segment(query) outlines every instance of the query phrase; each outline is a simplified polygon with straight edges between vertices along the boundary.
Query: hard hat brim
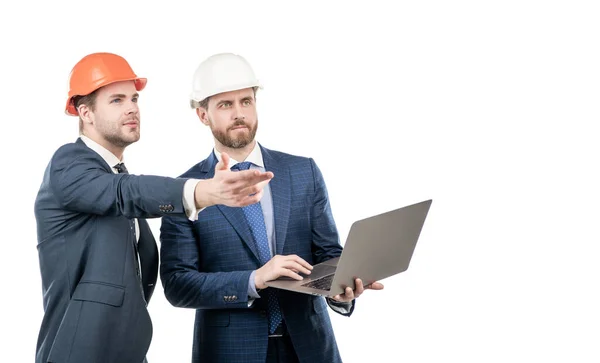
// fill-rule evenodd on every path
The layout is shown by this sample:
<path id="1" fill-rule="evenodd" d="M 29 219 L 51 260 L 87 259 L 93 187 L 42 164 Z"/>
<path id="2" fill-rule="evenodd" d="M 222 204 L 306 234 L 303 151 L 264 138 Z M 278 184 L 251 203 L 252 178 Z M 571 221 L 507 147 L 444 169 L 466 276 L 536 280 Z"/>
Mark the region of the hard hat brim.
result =
<path id="1" fill-rule="evenodd" d="M 262 84 L 257 80 L 256 81 L 244 83 L 236 85 L 227 85 L 226 87 L 222 87 L 211 92 L 204 93 L 198 92 L 192 92 L 190 95 L 190 99 L 195 101 L 200 102 L 209 97 L 219 94 L 238 90 L 257 87 L 262 90 L 263 88 Z"/>

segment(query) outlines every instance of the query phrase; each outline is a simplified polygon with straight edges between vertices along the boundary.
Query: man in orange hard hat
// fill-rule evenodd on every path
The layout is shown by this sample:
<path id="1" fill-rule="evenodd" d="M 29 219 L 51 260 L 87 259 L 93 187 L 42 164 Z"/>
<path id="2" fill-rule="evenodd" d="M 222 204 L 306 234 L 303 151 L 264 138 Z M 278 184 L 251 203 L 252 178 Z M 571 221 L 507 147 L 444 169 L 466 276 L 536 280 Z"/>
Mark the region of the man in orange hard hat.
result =
<path id="1" fill-rule="evenodd" d="M 93 53 L 77 62 L 70 75 L 70 88 L 65 110 L 67 114 L 79 117 L 80 137 L 74 142 L 61 146 L 53 155 L 47 167 L 35 203 L 35 212 L 38 234 L 38 250 L 43 292 L 44 315 L 37 343 L 36 362 L 79 363 L 86 362 L 143 363 L 152 338 L 152 324 L 146 307 L 153 293 L 158 274 L 158 251 L 155 240 L 145 219 L 170 215 L 181 215 L 194 222 L 203 208 L 217 204 L 238 207 L 255 203 L 261 199 L 263 189 L 274 174 L 252 171 L 242 174 L 228 170 L 228 156 L 215 167 L 213 178 L 205 180 L 172 178 L 156 176 L 138 176 L 129 174 L 122 159 L 125 148 L 140 139 L 140 115 L 137 101 L 148 80 L 137 76 L 124 58 L 110 53 Z"/>

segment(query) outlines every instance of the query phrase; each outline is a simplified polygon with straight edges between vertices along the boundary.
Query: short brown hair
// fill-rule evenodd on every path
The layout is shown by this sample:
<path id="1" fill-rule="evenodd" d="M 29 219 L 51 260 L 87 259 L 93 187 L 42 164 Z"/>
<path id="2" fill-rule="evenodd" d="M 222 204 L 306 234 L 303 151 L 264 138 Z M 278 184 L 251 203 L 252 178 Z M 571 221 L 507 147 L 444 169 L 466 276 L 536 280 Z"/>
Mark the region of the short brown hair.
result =
<path id="1" fill-rule="evenodd" d="M 208 104 L 210 97 L 208 97 L 202 100 L 203 101 L 190 100 L 190 106 L 192 109 L 203 108 L 206 110 L 208 110 Z M 256 95 L 258 87 L 252 87 L 252 88 L 254 92 L 254 96 L 256 97 Z"/>
<path id="2" fill-rule="evenodd" d="M 208 97 L 199 102 L 194 100 L 190 100 L 190 106 L 192 109 L 203 108 L 206 110 L 208 109 L 208 104 L 210 97 Z"/>

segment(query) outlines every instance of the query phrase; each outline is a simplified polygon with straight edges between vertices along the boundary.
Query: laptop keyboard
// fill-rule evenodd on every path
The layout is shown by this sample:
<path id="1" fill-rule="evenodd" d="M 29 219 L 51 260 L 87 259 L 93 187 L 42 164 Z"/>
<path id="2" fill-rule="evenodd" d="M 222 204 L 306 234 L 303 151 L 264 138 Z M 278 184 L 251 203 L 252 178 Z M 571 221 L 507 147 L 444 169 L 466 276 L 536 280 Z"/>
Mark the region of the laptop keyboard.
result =
<path id="1" fill-rule="evenodd" d="M 331 274 L 320 278 L 301 285 L 301 286 L 308 287 L 321 290 L 330 290 L 334 275 L 335 274 Z"/>

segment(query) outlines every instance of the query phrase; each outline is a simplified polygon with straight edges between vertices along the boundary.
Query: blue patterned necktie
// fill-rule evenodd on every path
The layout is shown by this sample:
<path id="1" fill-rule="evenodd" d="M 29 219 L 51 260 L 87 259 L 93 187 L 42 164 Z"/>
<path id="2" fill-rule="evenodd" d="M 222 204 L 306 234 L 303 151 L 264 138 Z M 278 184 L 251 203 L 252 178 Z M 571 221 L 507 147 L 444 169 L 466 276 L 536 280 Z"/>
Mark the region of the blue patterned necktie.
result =
<path id="1" fill-rule="evenodd" d="M 255 241 L 258 250 L 261 266 L 267 263 L 271 258 L 271 256 L 264 218 L 260 202 L 242 208 L 247 221 Z M 271 289 L 265 290 L 267 299 L 269 323 L 269 333 L 272 334 L 281 322 L 282 316 L 275 292 Z M 233 166 L 231 170 L 248 170 L 252 162 L 242 162 Z"/>

